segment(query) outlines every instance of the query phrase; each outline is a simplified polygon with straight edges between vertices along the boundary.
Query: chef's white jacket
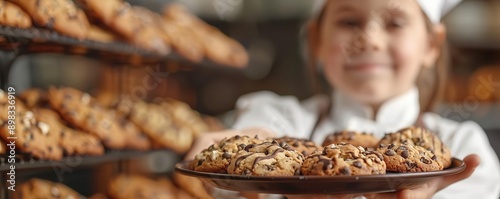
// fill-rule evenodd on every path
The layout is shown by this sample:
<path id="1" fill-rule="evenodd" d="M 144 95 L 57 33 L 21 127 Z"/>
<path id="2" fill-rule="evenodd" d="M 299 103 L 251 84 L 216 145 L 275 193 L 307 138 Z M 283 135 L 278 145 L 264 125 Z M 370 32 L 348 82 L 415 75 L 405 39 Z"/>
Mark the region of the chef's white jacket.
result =
<path id="1" fill-rule="evenodd" d="M 242 129 L 255 127 L 268 128 L 277 133 L 276 138 L 284 135 L 302 138 L 309 138 L 317 120 L 321 109 L 325 109 L 328 103 L 327 99 L 333 100 L 329 117 L 323 120 L 316 129 L 311 139 L 320 145 L 326 135 L 339 130 L 349 130 L 369 132 L 380 138 L 386 133 L 395 131 L 415 124 L 420 112 L 419 97 L 418 89 L 414 88 L 402 95 L 392 99 L 383 104 L 375 115 L 371 109 L 352 100 L 341 93 L 335 92 L 332 98 L 328 98 L 324 96 L 317 96 L 301 102 L 295 97 L 287 96 L 279 96 L 273 93 L 265 91 L 249 94 L 241 97 L 237 103 L 237 119 L 233 126 L 234 129 Z M 461 159 L 472 153 L 478 154 L 481 158 L 481 163 L 470 178 L 456 183 L 437 193 L 434 198 L 459 198 L 470 199 L 474 198 L 489 199 L 498 199 L 500 194 L 500 171 L 499 160 L 491 146 L 486 135 L 480 126 L 474 122 L 456 122 L 439 116 L 433 113 L 423 113 L 422 120 L 424 126 L 438 135 L 451 150 L 452 156 Z"/>

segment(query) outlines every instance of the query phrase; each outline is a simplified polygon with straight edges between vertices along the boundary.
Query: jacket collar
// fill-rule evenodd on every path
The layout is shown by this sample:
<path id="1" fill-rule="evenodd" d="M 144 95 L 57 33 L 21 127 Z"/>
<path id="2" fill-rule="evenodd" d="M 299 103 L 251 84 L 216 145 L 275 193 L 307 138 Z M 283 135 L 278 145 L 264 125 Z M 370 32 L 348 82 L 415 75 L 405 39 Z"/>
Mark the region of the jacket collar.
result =
<path id="1" fill-rule="evenodd" d="M 334 92 L 333 97 L 333 105 L 331 114 L 336 130 L 350 130 L 368 132 L 374 133 L 378 137 L 383 136 L 384 133 L 398 130 L 402 128 L 414 125 L 418 117 L 420 110 L 418 89 L 414 87 L 403 94 L 389 100 L 381 106 L 377 114 L 375 116 L 372 108 L 354 101 L 349 98 L 341 92 Z"/>

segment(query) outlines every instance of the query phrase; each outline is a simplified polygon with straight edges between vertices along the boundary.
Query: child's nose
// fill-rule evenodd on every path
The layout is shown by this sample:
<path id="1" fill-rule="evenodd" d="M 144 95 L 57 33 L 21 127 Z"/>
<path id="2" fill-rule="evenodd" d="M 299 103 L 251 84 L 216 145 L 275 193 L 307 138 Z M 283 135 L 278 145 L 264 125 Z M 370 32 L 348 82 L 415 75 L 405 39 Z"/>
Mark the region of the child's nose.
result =
<path id="1" fill-rule="evenodd" d="M 356 50 L 360 52 L 368 50 L 378 51 L 382 51 L 386 49 L 387 45 L 387 37 L 384 33 L 382 26 L 379 22 L 374 21 L 369 23 L 364 27 L 355 32 L 353 40 L 353 45 L 355 49 L 353 50 Z"/>

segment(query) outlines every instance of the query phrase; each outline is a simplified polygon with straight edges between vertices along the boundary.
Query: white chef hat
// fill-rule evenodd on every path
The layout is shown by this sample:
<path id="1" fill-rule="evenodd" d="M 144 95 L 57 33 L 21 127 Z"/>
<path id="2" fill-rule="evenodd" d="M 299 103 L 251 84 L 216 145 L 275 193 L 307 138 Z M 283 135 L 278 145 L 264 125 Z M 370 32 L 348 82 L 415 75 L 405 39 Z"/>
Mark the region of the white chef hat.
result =
<path id="1" fill-rule="evenodd" d="M 422 9 L 433 23 L 438 23 L 440 22 L 442 17 L 444 16 L 463 0 L 417 0 L 417 1 Z M 324 5 L 327 0 L 314 0 L 315 2 L 313 6 L 314 6 L 314 13 L 318 13 L 322 9 Z"/>

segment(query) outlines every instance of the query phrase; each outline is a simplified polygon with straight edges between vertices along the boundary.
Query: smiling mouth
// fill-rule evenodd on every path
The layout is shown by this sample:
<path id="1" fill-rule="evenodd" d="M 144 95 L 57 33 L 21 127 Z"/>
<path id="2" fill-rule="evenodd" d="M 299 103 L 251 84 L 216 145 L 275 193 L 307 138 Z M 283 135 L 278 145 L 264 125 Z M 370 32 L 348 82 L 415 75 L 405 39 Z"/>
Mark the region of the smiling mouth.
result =
<path id="1" fill-rule="evenodd" d="M 354 64 L 350 64 L 346 66 L 346 70 L 351 71 L 366 71 L 383 70 L 390 69 L 390 64 L 380 63 L 358 63 Z"/>

